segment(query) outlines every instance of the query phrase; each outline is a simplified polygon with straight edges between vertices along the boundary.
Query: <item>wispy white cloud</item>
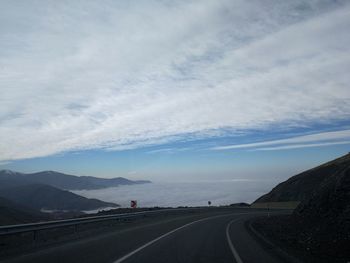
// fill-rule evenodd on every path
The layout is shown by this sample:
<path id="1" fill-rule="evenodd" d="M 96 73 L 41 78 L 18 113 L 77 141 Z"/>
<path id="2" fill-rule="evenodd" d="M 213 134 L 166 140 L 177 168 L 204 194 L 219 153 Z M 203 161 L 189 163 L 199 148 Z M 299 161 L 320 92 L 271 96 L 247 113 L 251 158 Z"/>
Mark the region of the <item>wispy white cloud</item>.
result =
<path id="1" fill-rule="evenodd" d="M 253 151 L 265 151 L 282 150 L 291 149 L 304 148 L 321 147 L 326 146 L 339 145 L 350 144 L 350 139 L 349 141 L 331 142 L 320 143 L 306 144 L 298 144 L 279 146 L 272 147 L 258 148 Z"/>
<path id="2" fill-rule="evenodd" d="M 224 150 L 235 149 L 250 148 L 254 148 L 254 150 L 271 150 L 288 149 L 299 148 L 314 147 L 334 145 L 344 144 L 348 144 L 350 141 L 350 130 L 344 130 L 340 131 L 325 132 L 294 137 L 285 139 L 259 142 L 244 144 L 229 145 L 214 147 L 213 146 L 212 150 Z M 259 148 L 265 146 L 270 146 L 273 145 L 283 145 L 265 148 Z"/>
<path id="3" fill-rule="evenodd" d="M 257 1 L 224 1 L 166 2 L 150 1 L 137 3 L 112 1 L 96 2 L 46 1 L 0 2 L 0 160 L 11 160 L 44 156 L 66 151 L 98 148 L 113 149 L 122 149 L 167 142 L 191 134 L 199 136 L 211 136 L 224 127 L 232 130 L 257 129 L 281 123 L 300 125 L 311 122 L 325 122 L 350 118 L 350 94 L 349 90 L 350 46 L 350 6 L 332 1 L 285 1 L 269 3 Z"/>
<path id="4" fill-rule="evenodd" d="M 186 147 L 184 148 L 164 148 L 148 151 L 146 152 L 150 154 L 162 153 L 173 154 L 175 153 L 187 151 L 191 149 L 192 148 Z"/>

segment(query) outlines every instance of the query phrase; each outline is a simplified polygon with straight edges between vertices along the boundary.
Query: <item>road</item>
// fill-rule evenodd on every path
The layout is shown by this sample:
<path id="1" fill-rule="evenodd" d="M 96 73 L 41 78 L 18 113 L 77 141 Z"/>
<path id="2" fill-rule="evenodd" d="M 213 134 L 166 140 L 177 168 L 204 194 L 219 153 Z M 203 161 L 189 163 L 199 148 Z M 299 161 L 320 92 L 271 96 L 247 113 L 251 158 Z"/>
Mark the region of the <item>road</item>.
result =
<path id="1" fill-rule="evenodd" d="M 93 262 L 125 263 L 146 262 L 165 263 L 193 262 L 210 263 L 229 262 L 246 263 L 251 262 L 268 263 L 283 262 L 268 251 L 249 233 L 244 225 L 245 221 L 250 218 L 259 215 L 256 211 L 242 210 L 236 209 L 235 211 L 209 212 L 200 214 L 179 216 L 172 218 L 154 219 L 144 222 L 132 223 L 109 232 L 96 236 L 64 243 L 22 255 L 3 261 L 7 263 L 33 262 L 37 263 L 44 262 L 82 262 L 86 263 Z"/>

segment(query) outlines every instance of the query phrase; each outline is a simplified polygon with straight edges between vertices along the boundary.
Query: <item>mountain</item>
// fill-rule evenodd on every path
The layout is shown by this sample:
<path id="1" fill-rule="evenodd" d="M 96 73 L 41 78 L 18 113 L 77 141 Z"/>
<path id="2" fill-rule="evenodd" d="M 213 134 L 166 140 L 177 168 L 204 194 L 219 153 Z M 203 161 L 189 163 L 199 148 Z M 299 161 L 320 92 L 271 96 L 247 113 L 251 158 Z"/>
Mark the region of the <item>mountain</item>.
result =
<path id="1" fill-rule="evenodd" d="M 292 177 L 274 188 L 271 192 L 259 198 L 256 202 L 294 201 L 298 200 L 300 203 L 293 212 L 291 216 L 273 219 L 265 221 L 262 228 L 266 228 L 265 232 L 275 236 L 283 243 L 288 243 L 288 247 L 293 247 L 303 254 L 316 258 L 315 260 L 307 259 L 306 262 L 348 262 L 350 255 L 350 161 L 350 152 L 349 154 Z"/>
<path id="2" fill-rule="evenodd" d="M 88 190 L 119 186 L 120 185 L 126 185 L 139 184 L 150 183 L 150 181 L 134 181 L 121 177 L 113 178 L 109 179 L 86 176 L 77 176 L 65 174 L 53 171 L 46 171 L 28 174 L 20 173 L 8 170 L 2 170 L 0 173 L 0 188 L 22 185 L 33 184 L 44 184 L 52 186 L 58 188 L 68 190 Z"/>
<path id="3" fill-rule="evenodd" d="M 290 178 L 284 182 L 279 184 L 268 193 L 264 195 L 257 199 L 254 203 L 273 202 L 301 201 L 305 201 L 310 199 L 314 194 L 315 190 L 320 188 L 323 185 L 328 183 L 329 178 L 335 175 L 344 170 L 344 168 L 348 167 L 350 162 L 350 154 L 348 154 L 339 158 L 321 165 L 312 169 L 303 172 Z"/>
<path id="4" fill-rule="evenodd" d="M 48 215 L 29 208 L 27 207 L 22 206 L 7 199 L 3 198 L 0 197 L 0 225 L 17 224 L 19 224 L 39 221 L 42 220 L 47 220 L 49 219 Z"/>
<path id="5" fill-rule="evenodd" d="M 105 202 L 95 199 L 89 199 L 70 192 L 68 191 L 59 189 L 49 185 L 39 184 L 29 184 L 25 185 L 22 185 L 5 188 L 0 189 L 0 196 L 9 200 L 13 202 L 39 211 L 43 209 L 53 211 L 57 210 L 64 211 L 75 211 L 92 210 L 105 207 L 116 207 L 119 205 L 112 203 Z"/>
<path id="6" fill-rule="evenodd" d="M 347 155 L 321 167 L 326 170 L 337 165 L 338 169 L 333 169 L 334 173 L 329 173 L 327 177 L 315 188 L 310 198 L 302 201 L 293 213 L 295 224 L 299 231 L 296 238 L 311 250 L 319 250 L 326 254 L 325 257 L 330 262 L 336 257 L 343 256 L 342 262 L 347 262 L 350 257 L 350 166 L 350 154 Z"/>

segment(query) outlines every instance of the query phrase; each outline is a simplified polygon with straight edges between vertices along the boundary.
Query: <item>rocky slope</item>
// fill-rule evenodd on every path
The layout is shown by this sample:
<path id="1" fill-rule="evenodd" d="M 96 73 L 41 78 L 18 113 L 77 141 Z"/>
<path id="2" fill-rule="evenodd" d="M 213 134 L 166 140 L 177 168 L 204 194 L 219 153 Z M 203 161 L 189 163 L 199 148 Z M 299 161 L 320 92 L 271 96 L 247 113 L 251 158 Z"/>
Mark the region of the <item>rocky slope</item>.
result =
<path id="1" fill-rule="evenodd" d="M 307 262 L 348 262 L 350 258 L 350 153 L 339 158 L 293 177 L 276 187 L 268 194 L 259 198 L 256 202 L 262 201 L 279 200 L 289 201 L 297 199 L 301 201 L 291 216 L 278 218 L 265 219 L 257 224 L 264 233 L 282 242 L 285 246 L 293 248 L 307 256 Z"/>
<path id="2" fill-rule="evenodd" d="M 264 195 L 257 199 L 254 203 L 267 202 L 275 202 L 298 201 L 303 201 L 307 200 L 313 196 L 315 190 L 319 189 L 320 187 L 328 182 L 330 175 L 334 175 L 340 172 L 349 165 L 350 161 L 350 154 L 348 154 L 339 158 L 324 164 L 296 175 L 283 182 L 279 184 L 268 193 Z"/>

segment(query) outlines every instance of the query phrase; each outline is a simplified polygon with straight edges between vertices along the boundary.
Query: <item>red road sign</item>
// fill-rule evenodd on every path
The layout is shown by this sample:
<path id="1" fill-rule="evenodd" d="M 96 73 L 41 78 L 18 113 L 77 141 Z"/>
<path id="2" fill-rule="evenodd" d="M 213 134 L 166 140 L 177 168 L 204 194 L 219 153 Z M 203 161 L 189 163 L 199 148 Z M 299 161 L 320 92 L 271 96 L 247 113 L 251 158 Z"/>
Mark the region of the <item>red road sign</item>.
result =
<path id="1" fill-rule="evenodd" d="M 130 203 L 131 208 L 136 208 L 137 206 L 137 201 L 135 200 L 131 200 L 131 205 Z"/>

